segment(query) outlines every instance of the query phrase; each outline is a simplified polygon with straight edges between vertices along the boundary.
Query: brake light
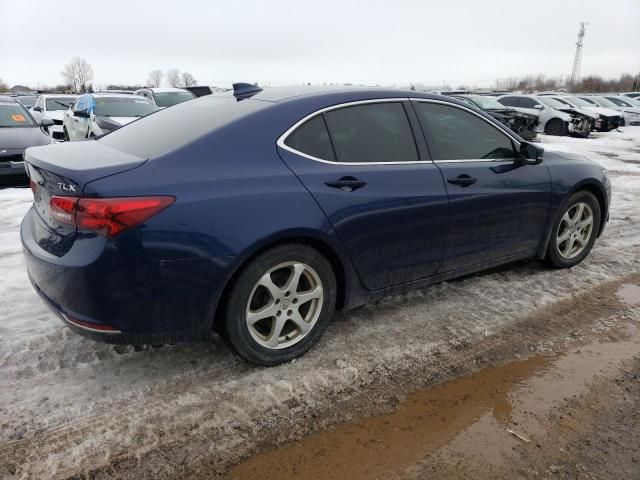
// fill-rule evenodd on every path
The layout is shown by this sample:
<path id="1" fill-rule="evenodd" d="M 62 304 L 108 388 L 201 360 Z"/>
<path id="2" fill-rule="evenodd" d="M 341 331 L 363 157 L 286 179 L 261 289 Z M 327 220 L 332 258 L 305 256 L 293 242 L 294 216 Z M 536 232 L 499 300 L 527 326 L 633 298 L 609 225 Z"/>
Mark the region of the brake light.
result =
<path id="1" fill-rule="evenodd" d="M 50 202 L 51 215 L 63 223 L 73 224 L 81 229 L 92 230 L 111 239 L 126 230 L 142 223 L 161 211 L 175 201 L 175 197 L 167 196 L 135 197 L 100 198 L 84 198 L 52 196 Z"/>

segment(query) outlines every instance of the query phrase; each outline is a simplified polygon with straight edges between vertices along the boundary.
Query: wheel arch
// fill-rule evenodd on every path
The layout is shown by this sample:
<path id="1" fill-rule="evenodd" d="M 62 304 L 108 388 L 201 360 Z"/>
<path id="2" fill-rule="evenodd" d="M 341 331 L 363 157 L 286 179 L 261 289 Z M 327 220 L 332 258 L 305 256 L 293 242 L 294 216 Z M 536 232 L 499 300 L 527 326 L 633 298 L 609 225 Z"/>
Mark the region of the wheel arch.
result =
<path id="1" fill-rule="evenodd" d="M 339 251 L 339 247 L 327 238 L 314 232 L 284 232 L 276 236 L 258 242 L 248 249 L 235 266 L 225 283 L 214 309 L 212 324 L 215 331 L 220 324 L 219 319 L 226 306 L 226 301 L 229 291 L 241 273 L 257 256 L 270 249 L 280 245 L 294 243 L 306 245 L 316 250 L 328 260 L 334 272 L 336 280 L 336 310 L 342 309 L 347 303 L 347 297 L 353 282 L 350 277 L 348 260 L 343 252 Z"/>

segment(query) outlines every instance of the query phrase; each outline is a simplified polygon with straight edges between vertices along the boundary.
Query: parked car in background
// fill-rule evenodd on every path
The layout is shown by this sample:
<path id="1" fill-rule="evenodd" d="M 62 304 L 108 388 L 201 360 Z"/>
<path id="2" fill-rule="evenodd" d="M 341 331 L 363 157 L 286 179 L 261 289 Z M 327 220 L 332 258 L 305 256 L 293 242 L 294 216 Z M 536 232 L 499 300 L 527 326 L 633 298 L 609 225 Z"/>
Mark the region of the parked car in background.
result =
<path id="1" fill-rule="evenodd" d="M 603 96 L 597 95 L 586 95 L 579 97 L 586 101 L 601 107 L 603 107 L 618 111 L 622 114 L 624 121 L 624 125 L 636 125 L 640 124 L 640 107 L 633 107 L 621 106 Z"/>
<path id="2" fill-rule="evenodd" d="M 519 112 L 512 108 L 507 107 L 499 102 L 493 97 L 489 96 L 468 94 L 469 95 L 450 95 L 453 97 L 480 109 L 484 111 L 505 125 L 526 140 L 531 140 L 535 138 L 539 121 L 537 116 Z"/>
<path id="3" fill-rule="evenodd" d="M 17 95 L 13 97 L 20 103 L 28 109 L 29 108 L 35 103 L 38 97 L 38 95 Z"/>
<path id="4" fill-rule="evenodd" d="M 594 124 L 594 129 L 600 131 L 609 131 L 615 129 L 625 123 L 621 113 L 615 110 L 594 105 L 586 101 L 579 97 L 567 95 L 548 95 L 552 98 L 571 107 L 592 111 L 597 114 Z"/>
<path id="5" fill-rule="evenodd" d="M 78 96 L 76 95 L 54 94 L 41 94 L 38 98 L 35 104 L 28 110 L 36 121 L 47 118 L 53 121 L 53 125 L 47 129 L 50 136 L 55 140 L 64 141 L 63 125 L 64 113 L 74 103 Z"/>
<path id="6" fill-rule="evenodd" d="M 153 102 L 156 105 L 161 108 L 165 108 L 196 98 L 195 94 L 185 89 L 179 88 L 144 88 L 134 91 L 134 94 L 142 96 Z"/>
<path id="7" fill-rule="evenodd" d="M 640 98 L 640 92 L 628 92 L 621 95 L 626 96 L 633 98 Z"/>
<path id="8" fill-rule="evenodd" d="M 63 126 L 64 140 L 76 141 L 99 136 L 117 129 L 124 125 L 158 110 L 157 106 L 147 99 L 135 95 L 119 94 L 87 94 L 78 98 L 74 104 L 64 113 Z"/>
<path id="9" fill-rule="evenodd" d="M 23 156 L 25 149 L 32 146 L 39 146 L 51 143 L 51 138 L 40 128 L 52 125 L 50 119 L 43 119 L 41 123 L 36 122 L 23 105 L 10 96 L 0 96 L 0 186 L 22 186 L 28 183 L 24 165 Z"/>
<path id="10" fill-rule="evenodd" d="M 69 143 L 28 149 L 25 158 L 34 193 L 34 203 L 22 222 L 21 235 L 29 278 L 46 304 L 76 333 L 111 343 L 153 344 L 204 339 L 215 329 L 245 359 L 268 366 L 288 361 L 307 351 L 321 336 L 336 308 L 347 309 L 398 293 L 525 258 L 544 258 L 554 268 L 572 267 L 585 259 L 607 222 L 611 190 L 605 168 L 577 154 L 547 152 L 523 140 L 491 116 L 453 98 L 392 89 L 366 88 L 272 88 L 262 91 L 255 87 L 238 95 L 209 95 L 160 111 L 94 141 Z"/>
<path id="11" fill-rule="evenodd" d="M 640 126 L 640 103 L 631 97 L 607 95 L 602 96 L 618 106 L 623 108 L 622 113 L 626 114 L 625 123 L 630 126 Z"/>
<path id="12" fill-rule="evenodd" d="M 581 137 L 585 137 L 589 135 L 593 123 L 597 115 L 590 113 L 588 114 L 573 108 L 566 109 L 566 105 L 543 96 L 525 95 L 506 95 L 498 98 L 497 101 L 506 106 L 511 107 L 520 112 L 536 116 L 539 120 L 539 130 L 550 135 L 572 135 Z"/>

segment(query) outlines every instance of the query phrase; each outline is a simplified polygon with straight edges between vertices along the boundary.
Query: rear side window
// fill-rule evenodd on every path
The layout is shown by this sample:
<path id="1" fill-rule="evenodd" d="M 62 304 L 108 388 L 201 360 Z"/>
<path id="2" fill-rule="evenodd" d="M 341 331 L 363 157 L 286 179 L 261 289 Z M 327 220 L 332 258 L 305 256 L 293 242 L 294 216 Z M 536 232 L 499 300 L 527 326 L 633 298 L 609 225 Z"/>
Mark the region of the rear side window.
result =
<path id="1" fill-rule="evenodd" d="M 317 115 L 303 124 L 287 137 L 285 141 L 286 145 L 298 151 L 317 158 L 326 160 L 335 161 L 335 157 L 327 129 L 322 115 Z"/>
<path id="2" fill-rule="evenodd" d="M 431 156 L 435 160 L 494 159 L 513 158 L 515 154 L 510 138 L 484 120 L 460 108 L 445 105 L 419 102 L 415 102 L 416 111 L 427 138 Z"/>
<path id="3" fill-rule="evenodd" d="M 521 97 L 518 102 L 518 106 L 522 108 L 535 108 L 535 106 L 540 104 L 539 102 L 531 98 L 527 97 Z"/>
<path id="4" fill-rule="evenodd" d="M 403 104 L 395 102 L 380 103 L 351 106 L 329 111 L 324 114 L 338 162 L 392 162 L 415 161 L 419 159 L 413 135 Z"/>

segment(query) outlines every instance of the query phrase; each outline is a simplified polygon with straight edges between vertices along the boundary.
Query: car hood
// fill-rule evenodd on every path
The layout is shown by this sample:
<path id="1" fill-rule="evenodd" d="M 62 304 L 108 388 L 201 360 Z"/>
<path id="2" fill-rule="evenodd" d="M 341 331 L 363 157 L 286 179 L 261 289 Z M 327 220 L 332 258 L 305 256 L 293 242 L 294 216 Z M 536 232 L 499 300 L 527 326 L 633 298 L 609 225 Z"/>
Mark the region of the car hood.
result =
<path id="1" fill-rule="evenodd" d="M 601 107 L 597 107 L 593 106 L 595 107 L 589 107 L 589 109 L 594 111 L 597 113 L 606 116 L 620 117 L 620 112 L 612 109 Z"/>
<path id="2" fill-rule="evenodd" d="M 65 110 L 56 110 L 52 111 L 47 111 L 43 117 L 48 118 L 54 120 L 58 120 L 63 121 L 64 117 Z"/>
<path id="3" fill-rule="evenodd" d="M 571 114 L 571 113 L 575 114 L 576 113 L 595 119 L 597 119 L 598 115 L 598 113 L 593 111 L 589 109 L 585 109 L 571 106 L 567 106 L 564 108 L 558 110 L 560 110 L 567 113 Z"/>
<path id="4" fill-rule="evenodd" d="M 43 132 L 39 127 L 24 127 L 14 128 L 11 127 L 7 128 L 0 128 L 0 150 L 4 148 L 19 149 L 23 149 L 28 147 L 45 145 L 51 143 L 50 137 Z"/>

